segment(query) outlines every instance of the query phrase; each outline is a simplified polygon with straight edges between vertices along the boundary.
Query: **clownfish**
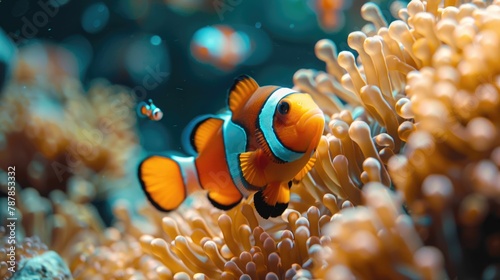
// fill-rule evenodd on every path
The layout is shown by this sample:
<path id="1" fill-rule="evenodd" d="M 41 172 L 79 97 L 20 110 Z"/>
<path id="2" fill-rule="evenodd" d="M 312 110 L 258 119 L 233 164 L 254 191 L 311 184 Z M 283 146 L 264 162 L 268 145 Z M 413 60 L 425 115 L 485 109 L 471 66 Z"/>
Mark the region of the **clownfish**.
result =
<path id="1" fill-rule="evenodd" d="M 147 103 L 143 101 L 139 103 L 137 107 L 137 113 L 140 117 L 144 118 L 146 117 L 154 121 L 159 121 L 163 118 L 163 113 L 160 108 L 156 107 L 156 106 L 150 98 Z"/>
<path id="2" fill-rule="evenodd" d="M 345 2 L 350 2 L 345 0 L 315 0 L 315 8 L 318 22 L 320 26 L 324 31 L 329 32 L 337 31 L 343 27 L 345 23 L 345 17 L 343 12 L 347 7 Z"/>
<path id="3" fill-rule="evenodd" d="M 242 199 L 254 194 L 254 206 L 262 218 L 276 217 L 282 214 L 288 206 L 292 181 L 301 180 L 313 167 L 315 160 L 313 156 L 324 130 L 325 121 L 323 113 L 309 94 L 298 92 L 292 89 L 276 86 L 259 86 L 254 79 L 246 75 L 237 77 L 229 91 L 228 104 L 229 111 L 216 115 L 205 115 L 197 118 L 188 125 L 183 141 L 192 156 L 186 157 L 171 155 L 152 155 L 141 162 L 138 168 L 138 177 L 146 196 L 157 209 L 167 212 L 176 209 L 192 192 L 203 189 L 207 191 L 208 200 L 216 207 L 223 210 L 229 210 L 238 204 Z"/>

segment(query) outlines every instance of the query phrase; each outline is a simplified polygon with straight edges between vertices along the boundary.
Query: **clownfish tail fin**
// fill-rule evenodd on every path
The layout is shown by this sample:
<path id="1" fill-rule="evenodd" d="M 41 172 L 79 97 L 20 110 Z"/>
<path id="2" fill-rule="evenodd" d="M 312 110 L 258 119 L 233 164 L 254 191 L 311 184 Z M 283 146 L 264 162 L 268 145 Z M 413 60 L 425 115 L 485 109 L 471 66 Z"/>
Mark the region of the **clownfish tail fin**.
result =
<path id="1" fill-rule="evenodd" d="M 192 186 L 194 182 L 190 177 L 197 176 L 193 157 L 164 156 L 154 155 L 147 158 L 141 162 L 138 168 L 138 175 L 141 186 L 152 205 L 156 207 L 158 210 L 166 212 L 174 210 L 183 202 L 193 189 Z M 197 177 L 195 181 L 197 184 Z"/>

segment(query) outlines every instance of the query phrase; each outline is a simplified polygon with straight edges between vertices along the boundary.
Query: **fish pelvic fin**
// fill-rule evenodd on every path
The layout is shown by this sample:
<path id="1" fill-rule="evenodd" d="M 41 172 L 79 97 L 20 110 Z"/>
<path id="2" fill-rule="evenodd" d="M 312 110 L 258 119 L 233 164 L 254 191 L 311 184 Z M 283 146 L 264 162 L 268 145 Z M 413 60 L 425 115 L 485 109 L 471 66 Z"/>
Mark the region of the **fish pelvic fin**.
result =
<path id="1" fill-rule="evenodd" d="M 193 177 L 193 170 L 195 173 L 194 158 L 186 158 L 174 156 L 170 157 L 154 155 L 147 158 L 141 162 L 138 168 L 138 175 L 141 186 L 151 204 L 160 211 L 167 212 L 174 210 L 183 202 L 193 189 L 187 186 L 189 179 L 184 176 L 189 176 Z"/>

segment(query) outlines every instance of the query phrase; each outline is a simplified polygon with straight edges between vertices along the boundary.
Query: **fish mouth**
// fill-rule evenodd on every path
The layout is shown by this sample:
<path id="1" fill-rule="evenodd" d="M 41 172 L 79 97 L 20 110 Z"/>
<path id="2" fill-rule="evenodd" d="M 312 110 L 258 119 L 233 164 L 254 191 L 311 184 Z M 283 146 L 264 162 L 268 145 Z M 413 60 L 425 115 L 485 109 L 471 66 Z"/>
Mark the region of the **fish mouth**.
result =
<path id="1" fill-rule="evenodd" d="M 298 127 L 300 132 L 305 132 L 309 130 L 310 131 L 313 127 L 317 126 L 322 128 L 323 130 L 324 122 L 325 122 L 323 112 L 318 108 L 311 110 L 302 115 L 300 119 L 299 118 Z"/>
<path id="2" fill-rule="evenodd" d="M 309 112 L 303 115 L 299 121 L 299 128 L 298 130 L 309 142 L 307 149 L 307 151 L 311 151 L 315 150 L 319 142 L 321 136 L 324 130 L 325 120 L 323 112 L 319 109 L 309 111 Z"/>

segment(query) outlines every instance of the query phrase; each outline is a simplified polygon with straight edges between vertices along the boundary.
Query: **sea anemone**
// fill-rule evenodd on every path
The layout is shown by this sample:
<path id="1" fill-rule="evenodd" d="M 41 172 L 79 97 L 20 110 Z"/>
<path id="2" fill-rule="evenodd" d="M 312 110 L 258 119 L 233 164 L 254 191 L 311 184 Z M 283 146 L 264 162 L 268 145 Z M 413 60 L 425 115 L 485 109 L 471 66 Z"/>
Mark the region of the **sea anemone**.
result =
<path id="1" fill-rule="evenodd" d="M 307 277 L 312 277 L 310 270 L 312 263 L 310 248 L 315 244 L 321 244 L 321 228 L 330 221 L 331 215 L 326 214 L 322 215 L 317 207 L 312 206 L 304 213 L 289 209 L 280 217 L 267 222 L 258 216 L 253 208 L 251 200 L 248 200 L 226 213 L 216 210 L 206 201 L 182 210 L 184 214 L 175 214 L 162 218 L 162 225 L 165 237 L 159 238 L 149 235 L 145 235 L 140 238 L 144 251 L 159 258 L 174 279 L 188 279 L 192 277 L 202 279 L 213 279 L 220 276 L 224 279 L 279 279 L 292 278 L 296 275 Z M 342 207 L 336 203 L 335 197 L 331 196 L 327 204 L 331 211 L 337 211 Z"/>
<path id="2" fill-rule="evenodd" d="M 493 51 L 500 39 L 497 25 L 500 21 L 498 3 L 487 4 L 482 2 L 457 6 L 447 3 L 443 8 L 429 2 L 426 6 L 413 0 L 407 6 L 408 16 L 406 20 L 393 23 L 399 29 L 405 27 L 414 37 L 406 39 L 406 48 L 413 48 L 418 69 L 408 74 L 407 79 L 408 85 L 406 90 L 418 129 L 408 137 L 405 152 L 391 159 L 389 163 L 389 168 L 397 188 L 402 192 L 413 217 L 418 221 L 419 230 L 426 242 L 440 248 L 445 256 L 448 271 L 453 275 L 474 276 L 484 272 L 483 276 L 498 272 L 494 264 L 500 255 L 498 248 L 499 234 L 494 225 L 500 221 L 498 214 L 500 178 L 499 170 L 500 141 L 498 112 L 500 107 L 498 91 L 500 87 L 498 81 L 500 56 Z"/>
<path id="3" fill-rule="evenodd" d="M 77 250 L 75 245 L 78 243 L 86 243 L 91 244 L 100 239 L 101 232 L 106 228 L 96 208 L 89 203 L 95 198 L 95 191 L 93 186 L 89 183 L 81 179 L 73 178 L 69 183 L 67 194 L 60 190 L 54 190 L 49 194 L 48 198 L 41 196 L 37 190 L 33 188 L 22 189 L 18 184 L 16 188 L 15 198 L 16 204 L 10 211 L 16 215 L 16 237 L 21 240 L 25 237 L 36 236 L 36 238 L 48 246 L 49 249 L 57 252 L 65 259 L 70 259 Z M 0 216 L 4 218 L 10 216 L 6 209 L 0 209 Z M 7 185 L 1 185 L 0 191 L 7 194 Z M 3 182 L 7 182 L 5 172 L 0 175 Z M 7 198 L 2 198 L 3 204 L 7 205 Z"/>
<path id="4" fill-rule="evenodd" d="M 334 43 L 328 39 L 320 40 L 315 47 L 317 57 L 326 62 L 326 72 L 305 69 L 297 71 L 293 78 L 297 88 L 312 95 L 329 118 L 326 134 L 321 140 L 317 150 L 317 163 L 309 178 L 302 182 L 310 189 L 319 185 L 340 197 L 348 199 L 356 205 L 360 203 L 360 190 L 367 182 L 380 182 L 389 187 L 393 184 L 386 167 L 390 158 L 401 151 L 409 134 L 415 129 L 408 100 L 405 95 L 405 74 L 415 68 L 401 62 L 407 59 L 402 53 L 397 42 L 390 37 L 386 22 L 377 6 L 368 2 L 362 9 L 363 18 L 372 20 L 378 31 L 378 35 L 372 35 L 357 31 L 350 34 L 348 38 L 348 45 L 359 53 L 359 64 L 351 52 L 343 51 L 338 54 Z"/>
<path id="5" fill-rule="evenodd" d="M 367 182 L 378 182 L 397 191 L 411 215 L 425 244 L 435 246 L 442 250 L 449 275 L 480 275 L 485 270 L 484 276 L 497 273 L 494 263 L 499 251 L 495 245 L 498 241 L 498 234 L 493 225 L 497 222 L 499 169 L 498 100 L 498 55 L 491 51 L 500 37 L 494 26 L 499 20 L 497 3 L 458 4 L 452 1 L 411 1 L 407 7 L 398 10 L 397 16 L 401 18 L 387 25 L 378 7 L 369 2 L 362 7 L 362 16 L 375 26 L 368 32 L 354 32 L 349 35 L 348 45 L 359 53 L 358 63 L 350 52 L 342 51 L 337 56 L 335 45 L 326 39 L 316 45 L 317 57 L 326 62 L 327 73 L 308 70 L 298 71 L 294 78 L 297 87 L 312 94 L 331 117 L 327 134 L 320 143 L 317 154 L 319 164 L 302 183 L 310 188 L 314 187 L 327 188 L 340 197 L 355 201 L 359 195 L 355 187 L 362 188 Z"/>
<path id="6" fill-rule="evenodd" d="M 443 264 L 443 257 L 440 251 L 435 248 L 423 246 L 410 217 L 406 215 L 398 198 L 384 186 L 377 182 L 372 182 L 365 185 L 363 191 L 364 205 L 347 209 L 342 211 L 333 217 L 331 222 L 322 229 L 324 242 L 320 246 L 316 245 L 310 250 L 314 252 L 313 258 L 315 277 L 323 279 L 446 279 L 446 274 Z"/>

